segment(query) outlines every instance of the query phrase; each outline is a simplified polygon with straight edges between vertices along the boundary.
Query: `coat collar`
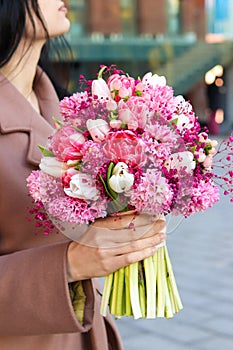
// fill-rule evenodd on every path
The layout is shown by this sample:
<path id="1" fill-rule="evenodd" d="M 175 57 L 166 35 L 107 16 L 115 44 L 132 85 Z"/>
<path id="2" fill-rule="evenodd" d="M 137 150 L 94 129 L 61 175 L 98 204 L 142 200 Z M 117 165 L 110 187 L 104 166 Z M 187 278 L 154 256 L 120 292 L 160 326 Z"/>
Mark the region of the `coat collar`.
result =
<path id="1" fill-rule="evenodd" d="M 38 144 L 45 145 L 48 137 L 53 133 L 52 120 L 53 116 L 59 119 L 59 101 L 55 91 L 47 75 L 38 67 L 34 83 L 34 90 L 37 96 L 41 113 L 41 115 L 37 113 L 24 96 L 4 77 L 0 73 L 0 129 L 2 134 L 17 132 L 25 132 L 29 134 L 29 143 L 27 155 L 27 161 L 33 165 L 37 165 L 40 163 L 41 153 L 38 148 Z"/>

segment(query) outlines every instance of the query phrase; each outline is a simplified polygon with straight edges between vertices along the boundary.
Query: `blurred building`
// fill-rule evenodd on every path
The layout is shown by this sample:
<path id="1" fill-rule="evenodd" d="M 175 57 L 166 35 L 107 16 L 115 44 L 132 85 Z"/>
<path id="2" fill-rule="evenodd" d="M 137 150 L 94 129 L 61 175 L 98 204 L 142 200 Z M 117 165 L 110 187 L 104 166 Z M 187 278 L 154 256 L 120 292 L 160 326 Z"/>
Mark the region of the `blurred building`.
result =
<path id="1" fill-rule="evenodd" d="M 233 0 L 106 0 L 67 0 L 70 19 L 72 23 L 71 29 L 67 37 L 73 52 L 74 69 L 72 73 L 72 83 L 71 88 L 74 92 L 77 88 L 78 77 L 81 72 L 88 78 L 94 78 L 100 64 L 114 64 L 134 76 L 141 76 L 148 71 L 166 76 L 168 84 L 172 85 L 176 94 L 182 94 L 191 101 L 203 124 L 207 124 L 214 133 L 219 133 L 221 123 L 221 129 L 229 129 L 233 123 L 232 109 L 233 81 L 232 65 L 233 51 L 233 18 L 229 18 L 233 4 Z M 221 75 L 214 75 L 212 81 L 205 79 L 216 66 L 223 67 Z"/>

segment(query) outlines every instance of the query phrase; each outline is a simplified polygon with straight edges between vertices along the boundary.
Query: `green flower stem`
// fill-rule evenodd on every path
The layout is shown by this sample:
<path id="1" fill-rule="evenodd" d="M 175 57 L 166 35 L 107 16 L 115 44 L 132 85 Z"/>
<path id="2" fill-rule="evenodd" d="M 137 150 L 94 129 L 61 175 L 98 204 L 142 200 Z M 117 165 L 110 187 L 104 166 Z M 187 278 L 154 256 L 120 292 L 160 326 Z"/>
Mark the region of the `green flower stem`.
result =
<path id="1" fill-rule="evenodd" d="M 167 248 L 165 245 L 164 250 L 164 251 L 166 259 L 167 272 L 169 277 L 169 279 L 171 286 L 171 290 L 173 295 L 174 301 L 175 311 L 176 313 L 180 311 L 183 307 L 179 294 L 175 279 L 173 272 L 173 271 Z"/>
<path id="2" fill-rule="evenodd" d="M 154 319 L 156 316 L 156 277 L 154 271 L 154 269 L 153 258 L 151 257 L 144 259 L 143 264 L 144 262 L 144 268 L 146 281 L 146 285 L 147 305 L 147 310 L 146 317 L 149 319 Z"/>
<path id="3" fill-rule="evenodd" d="M 113 277 L 113 273 L 112 273 L 105 277 L 105 280 L 103 294 L 101 304 L 101 315 L 106 316 L 109 303 L 111 293 L 112 289 Z"/>
<path id="4" fill-rule="evenodd" d="M 169 276 L 169 273 L 167 269 L 167 261 L 165 262 L 166 272 L 166 279 L 168 294 L 168 296 L 170 300 L 172 314 L 174 315 L 175 311 L 176 307 L 175 309 L 175 302 L 173 293 L 171 284 Z"/>
<path id="5" fill-rule="evenodd" d="M 162 247 L 157 250 L 158 257 L 157 274 L 157 317 L 164 317 L 165 299 L 165 288 L 164 290 L 165 278 L 164 259 L 164 247 Z"/>
<path id="6" fill-rule="evenodd" d="M 117 291 L 116 304 L 115 311 L 115 315 L 117 316 L 121 316 L 125 313 L 123 313 L 123 308 L 124 290 L 124 277 L 125 273 L 124 272 L 124 268 L 120 268 L 118 271 L 118 276 Z"/>
<path id="7" fill-rule="evenodd" d="M 108 305 L 109 304 L 110 313 L 114 315 L 118 318 L 122 316 L 134 316 L 135 319 L 142 318 L 149 318 L 162 317 L 171 318 L 183 308 L 180 298 L 167 248 L 168 247 L 164 246 L 159 248 L 153 257 L 148 258 L 141 262 L 132 264 L 121 269 L 112 274 L 108 275 L 105 280 L 104 288 L 101 306 L 101 314 L 106 317 Z"/>
<path id="8" fill-rule="evenodd" d="M 170 293 L 169 280 L 166 276 L 167 276 L 166 262 L 165 265 L 165 317 L 168 318 L 172 318 L 173 316 L 173 308 L 174 310 L 173 304 L 173 300 Z"/>
<path id="9" fill-rule="evenodd" d="M 158 255 L 157 250 L 156 252 L 152 258 L 153 260 L 154 273 L 155 283 L 155 315 L 157 318 L 157 311 L 156 313 L 157 307 L 157 294 L 158 290 L 157 285 L 157 279 L 158 263 Z"/>
<path id="10" fill-rule="evenodd" d="M 130 265 L 129 266 L 130 294 L 131 302 L 134 318 L 137 319 L 142 317 L 142 314 L 140 306 L 139 297 L 138 278 L 138 272 L 139 272 L 138 268 L 138 264 L 137 262 Z"/>
<path id="11" fill-rule="evenodd" d="M 129 276 L 129 266 L 126 266 L 125 269 L 125 315 L 128 316 L 132 316 L 132 310 L 130 298 L 130 293 Z"/>
<path id="12" fill-rule="evenodd" d="M 145 284 L 143 272 L 143 262 L 140 262 L 139 265 L 140 270 L 139 273 L 139 299 L 142 316 L 144 318 L 146 318 L 146 295 Z"/>
<path id="13" fill-rule="evenodd" d="M 118 270 L 113 273 L 114 278 L 113 279 L 113 286 L 110 301 L 110 313 L 114 315 L 116 314 L 116 306 L 117 298 L 118 284 L 119 274 L 119 270 Z"/>

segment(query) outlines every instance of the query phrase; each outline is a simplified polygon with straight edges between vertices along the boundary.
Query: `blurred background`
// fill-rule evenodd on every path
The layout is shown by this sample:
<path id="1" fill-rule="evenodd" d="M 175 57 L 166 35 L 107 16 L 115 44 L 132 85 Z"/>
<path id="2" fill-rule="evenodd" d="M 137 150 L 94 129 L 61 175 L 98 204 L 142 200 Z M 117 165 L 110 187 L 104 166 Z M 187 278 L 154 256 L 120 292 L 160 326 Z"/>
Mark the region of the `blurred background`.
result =
<path id="1" fill-rule="evenodd" d="M 201 123 L 207 126 L 212 134 L 217 135 L 228 133 L 233 127 L 233 0 L 97 0 L 67 0 L 66 4 L 69 9 L 69 17 L 72 24 L 70 32 L 66 37 L 73 51 L 73 57 L 67 57 L 62 64 L 61 70 L 64 75 L 71 60 L 72 64 L 71 83 L 69 88 L 73 93 L 78 87 L 79 74 L 83 74 L 88 78 L 93 79 L 101 64 L 115 64 L 119 67 L 135 77 L 142 76 L 148 71 L 166 76 L 168 84 L 173 86 L 175 94 L 181 94 L 192 103 Z"/>
<path id="2" fill-rule="evenodd" d="M 94 79 L 101 63 L 108 65 L 115 64 L 134 77 L 142 76 L 149 71 L 166 76 L 168 84 L 174 88 L 175 94 L 181 94 L 191 101 L 202 125 L 206 125 L 212 135 L 219 139 L 233 130 L 233 0 L 66 0 L 72 25 L 69 33 L 66 37 L 73 51 L 73 56 L 67 56 L 59 66 L 60 72 L 65 76 L 72 61 L 71 82 L 69 87 L 72 93 L 78 89 L 79 74 L 83 74 L 89 79 Z M 220 202 L 206 212 L 184 220 L 175 232 L 168 236 L 167 242 L 182 300 L 185 308 L 171 320 L 158 319 L 154 320 L 134 320 L 130 318 L 123 318 L 117 322 L 123 341 L 125 350 L 154 349 L 161 348 L 165 350 L 229 350 L 233 350 L 233 280 L 232 276 L 233 262 L 232 205 L 227 198 L 223 198 Z"/>

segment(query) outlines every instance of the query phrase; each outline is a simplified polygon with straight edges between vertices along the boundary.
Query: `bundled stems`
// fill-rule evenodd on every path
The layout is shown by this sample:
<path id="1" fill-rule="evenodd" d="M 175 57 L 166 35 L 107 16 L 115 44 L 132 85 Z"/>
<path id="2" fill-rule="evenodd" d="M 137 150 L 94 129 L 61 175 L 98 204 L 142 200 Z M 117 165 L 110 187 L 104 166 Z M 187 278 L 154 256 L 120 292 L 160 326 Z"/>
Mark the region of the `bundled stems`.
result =
<path id="1" fill-rule="evenodd" d="M 104 287 L 101 308 L 101 315 L 106 316 L 108 308 L 113 315 L 117 318 L 124 316 L 132 316 L 136 319 L 141 318 L 153 318 L 160 317 L 171 318 L 183 308 L 176 283 L 171 263 L 166 245 L 157 250 L 154 256 L 145 259 L 137 264 L 137 262 L 120 269 L 106 277 Z"/>

